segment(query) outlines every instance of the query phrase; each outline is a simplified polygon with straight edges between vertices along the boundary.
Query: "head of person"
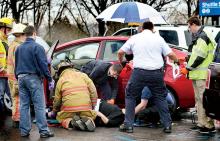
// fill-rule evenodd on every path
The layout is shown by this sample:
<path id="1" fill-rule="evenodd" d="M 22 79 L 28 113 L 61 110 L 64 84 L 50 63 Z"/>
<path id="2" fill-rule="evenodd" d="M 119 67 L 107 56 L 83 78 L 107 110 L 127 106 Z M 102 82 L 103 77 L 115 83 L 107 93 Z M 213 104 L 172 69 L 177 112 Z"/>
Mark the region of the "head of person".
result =
<path id="1" fill-rule="evenodd" d="M 58 70 L 57 74 L 58 78 L 64 70 L 68 68 L 73 68 L 74 65 L 71 63 L 64 61 L 62 61 L 58 66 Z"/>
<path id="2" fill-rule="evenodd" d="M 121 64 L 113 64 L 109 69 L 109 74 L 107 74 L 111 77 L 117 78 L 122 70 L 123 68 Z"/>
<path id="3" fill-rule="evenodd" d="M 26 37 L 28 38 L 32 38 L 36 39 L 36 28 L 35 30 L 34 26 L 30 25 L 28 25 L 23 31 Z"/>
<path id="4" fill-rule="evenodd" d="M 194 16 L 190 18 L 189 18 L 187 22 L 188 24 L 189 31 L 193 33 L 197 33 L 198 31 L 201 27 L 201 21 L 198 17 Z"/>
<path id="5" fill-rule="evenodd" d="M 12 29 L 11 33 L 16 37 L 16 39 L 22 42 L 24 41 L 26 37 L 24 33 L 24 29 L 26 28 L 26 25 L 19 23 L 17 24 L 15 24 Z"/>
<path id="6" fill-rule="evenodd" d="M 0 18 L 0 31 L 4 33 L 7 38 L 8 33 L 9 34 L 10 33 L 13 26 L 13 19 L 5 17 L 4 18 Z"/>
<path id="7" fill-rule="evenodd" d="M 145 29 L 150 30 L 153 32 L 154 32 L 154 26 L 152 22 L 151 21 L 147 21 L 145 22 L 144 22 L 142 26 L 142 30 L 147 30 Z"/>

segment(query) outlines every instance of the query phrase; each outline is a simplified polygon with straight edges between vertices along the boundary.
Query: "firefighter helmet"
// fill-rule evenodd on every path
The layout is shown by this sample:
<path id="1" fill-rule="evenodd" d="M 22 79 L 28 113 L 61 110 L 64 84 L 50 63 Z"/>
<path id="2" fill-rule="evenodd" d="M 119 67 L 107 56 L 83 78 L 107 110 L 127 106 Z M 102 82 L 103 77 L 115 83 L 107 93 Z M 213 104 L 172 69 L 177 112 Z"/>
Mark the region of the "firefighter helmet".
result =
<path id="1" fill-rule="evenodd" d="M 13 19 L 12 18 L 2 17 L 4 18 L 0 18 L 0 27 L 3 27 L 12 28 L 13 24 Z"/>

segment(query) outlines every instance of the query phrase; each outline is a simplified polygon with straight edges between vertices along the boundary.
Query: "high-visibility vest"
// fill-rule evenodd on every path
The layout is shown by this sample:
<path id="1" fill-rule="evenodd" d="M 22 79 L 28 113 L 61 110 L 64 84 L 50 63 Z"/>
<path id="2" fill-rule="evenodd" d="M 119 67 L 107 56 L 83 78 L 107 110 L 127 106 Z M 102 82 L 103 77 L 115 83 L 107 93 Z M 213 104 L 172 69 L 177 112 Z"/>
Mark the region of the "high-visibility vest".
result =
<path id="1" fill-rule="evenodd" d="M 207 79 L 208 72 L 208 68 L 209 64 L 213 61 L 215 49 L 216 47 L 216 43 L 209 33 L 207 31 L 203 30 L 208 38 L 206 38 L 210 41 L 208 41 L 201 37 L 198 38 L 196 43 L 193 47 L 191 56 L 188 62 L 187 67 L 192 69 L 189 73 L 188 75 L 189 79 L 196 80 Z M 191 66 L 194 62 L 198 56 L 206 59 L 200 64 L 200 65 L 195 68 L 191 68 Z"/>
<path id="2" fill-rule="evenodd" d="M 7 49 L 6 45 L 7 47 L 7 39 L 5 34 L 1 31 L 0 32 L 0 77 L 7 77 L 6 69 L 7 67 L 6 61 L 7 57 L 6 47 Z"/>

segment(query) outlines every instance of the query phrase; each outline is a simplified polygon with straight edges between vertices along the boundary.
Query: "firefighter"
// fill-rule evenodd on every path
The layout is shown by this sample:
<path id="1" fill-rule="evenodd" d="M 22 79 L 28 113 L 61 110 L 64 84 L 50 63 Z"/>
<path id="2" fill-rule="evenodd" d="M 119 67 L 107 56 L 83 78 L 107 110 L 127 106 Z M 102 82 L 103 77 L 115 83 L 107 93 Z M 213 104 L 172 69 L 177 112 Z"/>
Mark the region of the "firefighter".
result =
<path id="1" fill-rule="evenodd" d="M 192 47 L 192 52 L 188 62 L 186 68 L 182 68 L 181 71 L 182 74 L 188 74 L 188 78 L 192 80 L 193 81 L 193 85 L 195 96 L 195 100 L 198 117 L 198 124 L 194 127 L 190 129 L 195 130 L 196 130 L 200 132 L 201 133 L 212 133 L 216 132 L 213 120 L 206 116 L 205 111 L 203 107 L 203 96 L 206 86 L 206 81 L 208 74 L 208 68 L 209 64 L 213 61 L 215 48 L 216 44 L 214 40 L 211 36 L 204 28 L 201 24 L 201 22 L 198 17 L 192 17 L 187 21 L 189 30 L 193 33 L 195 37 L 193 46 Z"/>
<path id="2" fill-rule="evenodd" d="M 13 26 L 12 33 L 16 38 L 15 39 L 9 46 L 8 54 L 7 59 L 7 69 L 8 81 L 11 95 L 12 101 L 12 106 L 13 104 L 12 111 L 12 120 L 14 121 L 13 123 L 13 127 L 18 128 L 19 126 L 20 113 L 19 110 L 19 102 L 18 87 L 18 83 L 15 77 L 14 71 L 15 63 L 15 52 L 18 46 L 23 42 L 24 42 L 26 37 L 25 36 L 23 32 L 23 31 L 26 27 L 26 26 L 20 23 L 18 24 L 16 24 Z"/>
<path id="3" fill-rule="evenodd" d="M 7 67 L 6 62 L 8 51 L 7 36 L 11 30 L 12 28 L 13 20 L 9 18 L 3 17 L 5 18 L 0 18 L 0 103 L 2 107 L 3 105 L 3 97 L 6 92 L 10 97 L 10 94 L 8 86 L 6 70 Z"/>
<path id="4" fill-rule="evenodd" d="M 95 129 L 94 119 L 96 118 L 96 112 L 92 110 L 95 106 L 97 101 L 97 94 L 96 89 L 92 81 L 87 75 L 72 68 L 70 67 L 74 66 L 65 62 L 62 62 L 59 66 L 58 74 L 59 78 L 59 79 L 57 83 L 55 91 L 55 97 L 53 103 L 53 111 L 49 113 L 48 112 L 49 118 L 50 117 L 56 113 L 57 113 L 56 119 L 59 121 L 64 128 L 69 128 L 70 124 L 71 125 L 75 127 L 80 130 L 90 131 L 94 131 Z"/>

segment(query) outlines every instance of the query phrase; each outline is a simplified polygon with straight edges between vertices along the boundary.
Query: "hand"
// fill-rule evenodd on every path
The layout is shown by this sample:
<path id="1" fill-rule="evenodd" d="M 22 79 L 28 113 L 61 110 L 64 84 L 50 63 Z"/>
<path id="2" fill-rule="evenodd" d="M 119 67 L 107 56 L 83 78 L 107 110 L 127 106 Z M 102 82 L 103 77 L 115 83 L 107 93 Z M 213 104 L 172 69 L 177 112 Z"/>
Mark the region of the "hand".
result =
<path id="1" fill-rule="evenodd" d="M 184 75 L 188 74 L 188 70 L 186 68 L 182 68 L 181 70 L 181 74 L 185 74 Z"/>
<path id="2" fill-rule="evenodd" d="M 175 62 L 174 60 L 174 64 L 177 64 L 179 67 L 180 63 L 179 59 L 178 58 Z"/>
<path id="3" fill-rule="evenodd" d="M 51 82 L 49 82 L 49 90 L 53 90 L 54 89 L 55 81 L 54 82 L 53 78 Z"/>
<path id="4" fill-rule="evenodd" d="M 52 59 L 51 58 L 47 58 L 47 63 L 50 64 L 51 64 Z"/>
<path id="5" fill-rule="evenodd" d="M 48 118 L 55 119 L 56 117 L 56 113 L 52 111 L 47 113 Z"/>
<path id="6" fill-rule="evenodd" d="M 107 104 L 108 103 L 113 105 L 115 102 L 115 100 L 113 99 L 109 99 L 111 100 L 107 100 Z"/>

